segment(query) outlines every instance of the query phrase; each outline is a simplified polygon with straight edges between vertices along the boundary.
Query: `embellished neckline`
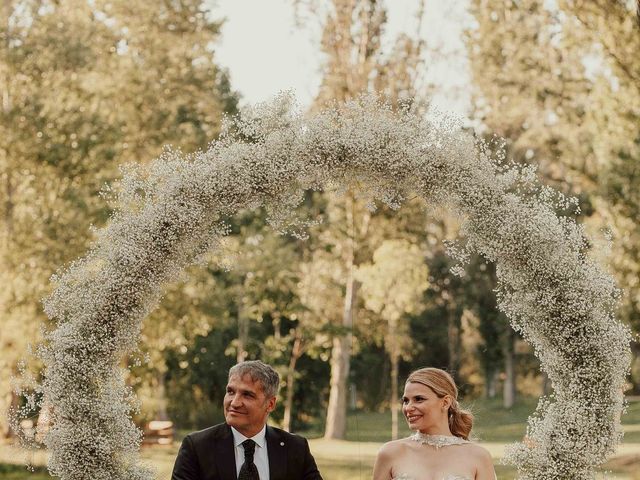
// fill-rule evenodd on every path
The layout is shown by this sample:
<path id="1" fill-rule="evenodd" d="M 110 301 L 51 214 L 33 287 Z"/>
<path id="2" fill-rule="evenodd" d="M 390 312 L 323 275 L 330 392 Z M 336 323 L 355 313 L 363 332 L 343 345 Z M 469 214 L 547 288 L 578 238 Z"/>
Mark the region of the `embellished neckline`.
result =
<path id="1" fill-rule="evenodd" d="M 466 444 L 471 442 L 462 438 L 456 436 L 450 435 L 437 435 L 425 434 L 418 431 L 409 437 L 411 440 L 419 443 L 424 445 L 424 444 L 432 446 L 438 449 L 445 446 L 454 445 L 459 445 Z"/>

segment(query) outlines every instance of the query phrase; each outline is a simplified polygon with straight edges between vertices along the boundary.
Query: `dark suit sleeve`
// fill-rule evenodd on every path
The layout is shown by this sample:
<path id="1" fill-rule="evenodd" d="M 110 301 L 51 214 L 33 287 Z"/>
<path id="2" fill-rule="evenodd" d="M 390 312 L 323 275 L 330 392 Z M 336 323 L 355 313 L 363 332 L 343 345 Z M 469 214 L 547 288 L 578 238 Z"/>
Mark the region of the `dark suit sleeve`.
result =
<path id="1" fill-rule="evenodd" d="M 184 439 L 179 450 L 174 466 L 171 478 L 171 480 L 199 480 L 201 479 L 197 460 L 193 443 L 193 441 L 188 434 Z"/>
<path id="2" fill-rule="evenodd" d="M 311 453 L 309 448 L 308 441 L 304 439 L 305 454 L 304 462 L 303 473 L 301 477 L 302 480 L 323 480 L 318 469 L 314 458 Z"/>

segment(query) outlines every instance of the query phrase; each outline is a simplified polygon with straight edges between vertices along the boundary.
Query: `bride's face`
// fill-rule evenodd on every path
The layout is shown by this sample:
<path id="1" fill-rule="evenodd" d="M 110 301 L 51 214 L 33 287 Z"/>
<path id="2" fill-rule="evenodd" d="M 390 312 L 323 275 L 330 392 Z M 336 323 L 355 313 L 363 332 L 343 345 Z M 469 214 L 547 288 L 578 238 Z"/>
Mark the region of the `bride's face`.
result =
<path id="1" fill-rule="evenodd" d="M 447 397 L 439 398 L 431 388 L 419 383 L 408 383 L 405 387 L 402 401 L 403 413 L 411 430 L 429 433 L 441 425 L 444 419 L 445 424 L 447 420 L 448 402 Z"/>

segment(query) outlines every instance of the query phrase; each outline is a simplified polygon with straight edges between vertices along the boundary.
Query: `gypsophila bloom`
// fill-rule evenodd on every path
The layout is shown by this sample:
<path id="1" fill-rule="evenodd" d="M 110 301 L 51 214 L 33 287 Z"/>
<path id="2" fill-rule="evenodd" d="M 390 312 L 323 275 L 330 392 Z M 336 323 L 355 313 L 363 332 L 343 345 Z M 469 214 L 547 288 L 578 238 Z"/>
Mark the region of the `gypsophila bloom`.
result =
<path id="1" fill-rule="evenodd" d="M 461 241 L 447 245 L 451 254 L 460 262 L 459 271 L 471 254 L 479 254 L 497 265 L 499 307 L 533 347 L 554 387 L 554 397 L 542 399 L 530 421 L 525 442 L 510 447 L 506 459 L 517 467 L 520 479 L 588 480 L 620 442 L 620 415 L 623 409 L 623 384 L 630 360 L 630 332 L 613 317 L 619 294 L 611 277 L 588 257 L 589 242 L 579 224 L 554 212 L 575 207 L 575 202 L 538 183 L 534 169 L 507 164 L 502 156 L 491 157 L 489 149 L 446 119 L 436 124 L 406 111 L 396 112 L 374 97 L 366 97 L 305 117 L 292 112 L 292 97 L 286 95 L 246 112 L 234 122 L 227 121 L 224 134 L 207 151 L 190 156 L 168 149 L 149 166 L 127 166 L 118 185 L 113 187 L 118 207 L 106 228 L 99 230 L 92 250 L 53 279 L 56 289 L 45 302 L 46 314 L 58 324 L 39 353 L 46 366 L 42 397 L 50 404 L 53 426 L 44 439 L 51 452 L 50 471 L 65 480 L 125 480 L 153 478 L 152 473 L 138 464 L 139 433 L 130 418 L 136 401 L 124 382 L 120 359 L 136 348 L 142 320 L 158 302 L 164 284 L 177 279 L 184 268 L 216 248 L 227 230 L 223 220 L 240 209 L 265 207 L 275 228 L 293 232 L 306 221 L 291 216 L 306 189 L 344 190 L 356 185 L 365 198 L 397 208 L 408 195 L 421 195 L 430 206 L 447 208 L 462 217 Z"/>

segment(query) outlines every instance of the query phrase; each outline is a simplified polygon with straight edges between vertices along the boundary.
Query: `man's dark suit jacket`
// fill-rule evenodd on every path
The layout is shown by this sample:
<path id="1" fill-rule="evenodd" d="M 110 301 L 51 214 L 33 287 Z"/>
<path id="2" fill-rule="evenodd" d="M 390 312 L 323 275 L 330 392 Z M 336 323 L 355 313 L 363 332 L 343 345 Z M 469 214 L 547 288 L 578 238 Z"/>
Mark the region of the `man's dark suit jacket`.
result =
<path id="1" fill-rule="evenodd" d="M 183 441 L 176 459 L 171 480 L 237 480 L 233 435 L 230 427 L 225 423 L 204 430 L 187 435 Z M 322 480 L 314 459 L 311 453 L 306 439 L 267 425 L 266 430 L 266 439 L 269 464 L 270 480 Z"/>

